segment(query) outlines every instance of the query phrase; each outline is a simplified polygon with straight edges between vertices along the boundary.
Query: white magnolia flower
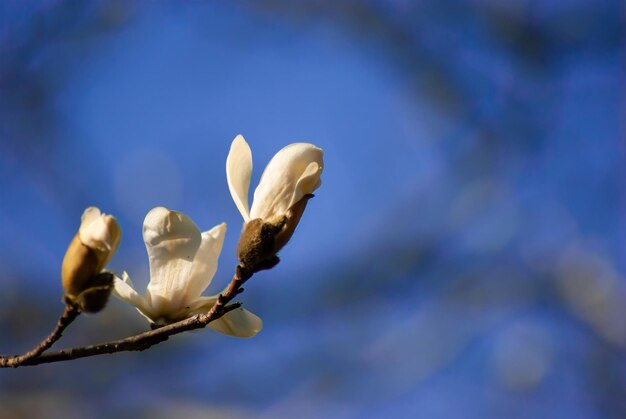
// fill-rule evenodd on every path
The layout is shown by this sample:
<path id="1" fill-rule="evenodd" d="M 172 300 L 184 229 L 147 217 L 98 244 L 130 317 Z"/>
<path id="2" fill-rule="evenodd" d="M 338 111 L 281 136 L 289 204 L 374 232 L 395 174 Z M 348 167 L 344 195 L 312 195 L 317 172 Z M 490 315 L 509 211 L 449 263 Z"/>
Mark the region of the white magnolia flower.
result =
<path id="1" fill-rule="evenodd" d="M 226 164 L 228 185 L 234 201 L 244 219 L 244 227 L 237 249 L 240 265 L 251 271 L 266 269 L 275 265 L 278 261 L 276 254 L 291 238 L 313 191 L 321 185 L 320 177 L 323 169 L 323 151 L 310 143 L 295 143 L 282 148 L 269 162 L 254 193 L 254 199 L 251 210 L 248 204 L 248 194 L 252 169 L 252 158 L 251 151 L 243 136 L 239 135 L 233 140 Z"/>
<path id="2" fill-rule="evenodd" d="M 208 231 L 201 233 L 192 220 L 184 214 L 161 207 L 156 207 L 149 212 L 144 221 L 143 236 L 149 258 L 150 270 L 150 280 L 146 292 L 143 296 L 137 293 L 128 275 L 124 272 L 121 279 L 116 277 L 114 295 L 133 305 L 150 321 L 158 325 L 163 325 L 208 312 L 217 300 L 217 296 L 201 296 L 202 292 L 208 287 L 217 269 L 218 258 L 222 248 L 226 227 L 224 223 L 217 226 Z M 208 327 L 228 335 L 243 337 L 252 337 L 262 329 L 262 320 L 252 313 L 241 307 L 226 314 L 218 320 L 209 323 Z"/>
<path id="3" fill-rule="evenodd" d="M 67 249 L 62 265 L 62 281 L 67 296 L 75 297 L 94 285 L 94 276 L 100 272 L 108 262 L 115 252 L 120 241 L 121 235 L 121 230 L 114 216 L 103 214 L 97 207 L 89 207 L 84 212 L 81 218 L 81 224 L 77 233 Z"/>
<path id="4" fill-rule="evenodd" d="M 261 177 L 259 184 L 254 193 L 254 198 L 251 210 L 248 204 L 248 194 L 252 170 L 252 154 L 249 146 L 241 134 L 233 140 L 227 160 L 227 180 L 231 195 L 246 223 L 257 218 L 271 223 L 277 221 L 282 217 L 297 203 L 306 195 L 311 194 L 321 185 L 321 175 L 323 168 L 323 151 L 314 145 L 307 143 L 293 143 L 283 148 L 274 156 L 266 167 Z"/>

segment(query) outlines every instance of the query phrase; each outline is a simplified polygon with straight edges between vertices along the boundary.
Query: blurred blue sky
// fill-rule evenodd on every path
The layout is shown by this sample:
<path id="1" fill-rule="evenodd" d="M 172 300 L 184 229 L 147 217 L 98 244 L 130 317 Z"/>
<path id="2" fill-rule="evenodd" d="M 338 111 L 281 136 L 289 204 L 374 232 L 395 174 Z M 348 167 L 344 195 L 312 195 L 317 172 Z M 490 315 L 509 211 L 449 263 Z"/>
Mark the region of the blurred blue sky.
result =
<path id="1" fill-rule="evenodd" d="M 109 268 L 128 271 L 141 289 L 148 283 L 148 265 L 141 235 L 142 219 L 150 208 L 161 205 L 188 213 L 204 231 L 225 220 L 229 229 L 218 272 L 210 291 L 217 292 L 231 276 L 241 220 L 225 184 L 225 159 L 232 139 L 241 132 L 252 146 L 255 184 L 271 155 L 288 143 L 307 140 L 325 149 L 323 182 L 277 267 L 254 278 L 242 296 L 245 306 L 265 319 L 264 331 L 252 340 L 236 340 L 207 331 L 180 337 L 143 353 L 117 355 L 0 373 L 0 416 L 64 417 L 79 410 L 86 417 L 248 417 L 619 418 L 626 409 L 625 243 L 626 217 L 624 180 L 625 10 L 621 1 L 345 1 L 176 2 L 172 1 L 40 1 L 0 2 L 0 266 L 4 291 L 0 296 L 0 353 L 25 350 L 49 329 L 61 308 L 60 263 L 84 208 L 93 204 L 118 217 L 124 231 L 121 245 Z M 114 300 L 102 314 L 79 319 L 60 345 L 90 343 L 143 331 L 147 326 L 132 308 Z"/>

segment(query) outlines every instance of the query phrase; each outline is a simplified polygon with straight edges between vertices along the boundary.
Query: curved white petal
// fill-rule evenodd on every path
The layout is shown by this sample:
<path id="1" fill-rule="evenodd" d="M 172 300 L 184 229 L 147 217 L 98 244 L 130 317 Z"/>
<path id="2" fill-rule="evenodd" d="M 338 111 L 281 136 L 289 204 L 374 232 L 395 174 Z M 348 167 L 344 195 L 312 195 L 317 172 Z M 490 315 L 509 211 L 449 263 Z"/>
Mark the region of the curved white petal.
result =
<path id="1" fill-rule="evenodd" d="M 226 314 L 222 317 L 208 324 L 210 328 L 226 335 L 238 337 L 247 338 L 255 336 L 262 328 L 263 323 L 261 319 L 253 313 L 242 308 L 238 308 Z"/>
<path id="2" fill-rule="evenodd" d="M 233 141 L 226 162 L 226 170 L 228 186 L 232 197 L 245 222 L 250 220 L 249 213 L 248 195 L 252 169 L 252 156 L 250 148 L 242 135 L 237 135 Z"/>
<path id="3" fill-rule="evenodd" d="M 263 323 L 261 319 L 253 313 L 242 308 L 239 308 L 226 314 L 222 317 L 208 324 L 208 327 L 226 335 L 246 338 L 256 335 L 262 328 Z M 217 296 L 203 296 L 190 305 L 187 317 L 199 314 L 206 314 L 217 301 Z"/>
<path id="4" fill-rule="evenodd" d="M 146 317 L 150 318 L 151 311 L 148 303 L 144 297 L 136 292 L 132 282 L 126 272 L 123 273 L 121 278 L 115 277 L 114 280 L 114 287 L 111 293 L 118 298 L 134 306 Z"/>
<path id="5" fill-rule="evenodd" d="M 301 175 L 296 184 L 294 193 L 291 201 L 288 206 L 289 209 L 297 202 L 301 200 L 304 195 L 312 193 L 315 190 L 321 185 L 321 176 L 322 166 L 316 162 L 311 162 L 309 164 Z"/>
<path id="6" fill-rule="evenodd" d="M 201 244 L 195 256 L 187 285 L 186 296 L 186 301 L 195 301 L 209 285 L 217 270 L 218 264 L 218 259 L 222 249 L 226 231 L 226 223 L 221 223 L 210 230 L 202 233 L 201 240 Z"/>
<path id="7" fill-rule="evenodd" d="M 184 214 L 161 207 L 151 209 L 144 221 L 143 236 L 149 258 L 150 270 L 150 282 L 147 289 L 146 298 L 150 304 L 154 315 L 166 315 L 179 311 L 187 305 L 186 294 L 189 276 L 192 271 L 195 257 L 202 241 L 201 233 L 191 219 Z"/>
<path id="8" fill-rule="evenodd" d="M 312 193 L 320 184 L 320 178 L 323 168 L 323 151 L 312 144 L 306 143 L 294 143 L 285 147 L 274 156 L 265 169 L 258 186 L 255 191 L 253 203 L 250 213 L 250 218 L 270 219 L 278 215 L 284 214 L 292 205 L 300 200 L 304 195 Z"/>

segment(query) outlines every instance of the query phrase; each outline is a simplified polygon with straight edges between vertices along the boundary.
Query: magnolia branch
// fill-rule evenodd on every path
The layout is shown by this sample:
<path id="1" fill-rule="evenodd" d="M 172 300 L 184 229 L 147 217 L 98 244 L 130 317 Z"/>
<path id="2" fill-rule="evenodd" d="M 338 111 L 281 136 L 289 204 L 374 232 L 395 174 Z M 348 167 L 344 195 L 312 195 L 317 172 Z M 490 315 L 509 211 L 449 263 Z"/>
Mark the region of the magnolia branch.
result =
<path id="1" fill-rule="evenodd" d="M 200 314 L 189 318 L 160 328 L 122 339 L 94 345 L 60 350 L 54 352 L 42 353 L 61 337 L 62 333 L 76 318 L 81 312 L 73 305 L 67 304 L 64 313 L 60 318 L 54 331 L 33 350 L 23 355 L 0 357 L 0 368 L 14 368 L 22 366 L 29 366 L 77 359 L 99 355 L 130 351 L 142 351 L 167 340 L 171 336 L 192 330 L 205 328 L 209 323 L 220 318 L 231 311 L 241 307 L 241 303 L 229 303 L 239 294 L 245 290 L 241 286 L 254 274 L 237 265 L 236 272 L 227 289 L 219 295 L 217 302 L 206 314 Z"/>
<path id="2" fill-rule="evenodd" d="M 202 328 L 233 310 L 243 310 L 233 314 L 231 324 L 220 332 L 242 337 L 254 336 L 262 326 L 259 318 L 241 308 L 241 303 L 230 303 L 243 290 L 242 286 L 256 272 L 273 268 L 279 261 L 277 254 L 291 238 L 314 191 L 320 186 L 323 167 L 323 150 L 310 143 L 294 143 L 283 148 L 270 160 L 255 191 L 255 202 L 249 207 L 248 194 L 252 169 L 252 153 L 243 136 L 239 135 L 233 140 L 226 162 L 227 179 L 230 192 L 244 219 L 244 227 L 237 246 L 238 264 L 230 284 L 218 297 L 207 313 L 190 316 L 212 301 L 200 295 L 212 280 L 223 243 L 226 225 L 222 223 L 202 233 L 192 220 L 183 213 L 156 206 L 144 218 L 143 235 L 150 261 L 151 277 L 148 288 L 155 292 L 143 297 L 137 293 L 125 272 L 120 279 L 104 269 L 118 247 L 121 237 L 121 229 L 115 217 L 102 213 L 98 207 L 89 207 L 83 212 L 79 229 L 67 248 L 61 267 L 61 277 L 66 307 L 53 332 L 33 350 L 22 355 L 0 356 L 0 369 L 57 362 L 126 351 L 142 351 L 162 342 L 179 333 Z M 159 323 L 163 318 L 183 320 L 120 340 L 51 352 L 46 352 L 62 335 L 64 331 L 81 312 L 96 313 L 104 308 L 113 290 L 117 297 L 135 306 L 152 322 Z M 210 273 L 211 277 L 201 278 L 202 273 Z M 154 295 L 159 299 L 146 298 Z"/>

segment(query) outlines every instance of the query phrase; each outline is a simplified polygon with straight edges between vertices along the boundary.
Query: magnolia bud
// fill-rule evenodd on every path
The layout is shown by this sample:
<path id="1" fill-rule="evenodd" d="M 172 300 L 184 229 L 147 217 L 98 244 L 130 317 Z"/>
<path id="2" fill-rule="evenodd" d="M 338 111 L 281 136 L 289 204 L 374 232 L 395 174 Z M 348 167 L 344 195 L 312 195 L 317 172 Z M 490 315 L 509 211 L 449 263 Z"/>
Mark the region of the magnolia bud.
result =
<path id="1" fill-rule="evenodd" d="M 274 220 L 269 221 L 265 221 L 259 218 L 252 220 L 245 224 L 238 244 L 237 253 L 241 265 L 253 272 L 274 267 L 278 261 L 277 254 L 291 238 L 300 220 L 309 199 L 313 198 L 313 194 L 308 194 L 294 205 L 282 216 Z"/>
<path id="2" fill-rule="evenodd" d="M 109 297 L 114 287 L 114 275 L 106 270 L 92 277 L 90 287 L 88 288 L 73 299 L 69 299 L 80 307 L 83 312 L 94 313 L 101 311 L 105 307 Z"/>
<path id="3" fill-rule="evenodd" d="M 113 279 L 111 275 L 99 274 L 115 252 L 119 243 L 121 235 L 120 228 L 115 218 L 110 215 L 102 214 L 98 208 L 90 207 L 85 210 L 81 219 L 81 225 L 78 232 L 70 243 L 63 260 L 62 269 L 62 282 L 66 297 L 70 301 L 79 305 L 84 311 L 93 312 L 101 310 L 104 306 L 111 290 Z"/>
<path id="4" fill-rule="evenodd" d="M 255 219 L 245 224 L 237 248 L 237 254 L 241 265 L 251 272 L 255 272 L 260 270 L 269 268 L 268 264 L 274 265 L 278 262 L 276 256 L 276 237 L 279 232 L 283 228 L 284 222 L 278 225 L 274 224 L 266 223 L 261 219 Z"/>

